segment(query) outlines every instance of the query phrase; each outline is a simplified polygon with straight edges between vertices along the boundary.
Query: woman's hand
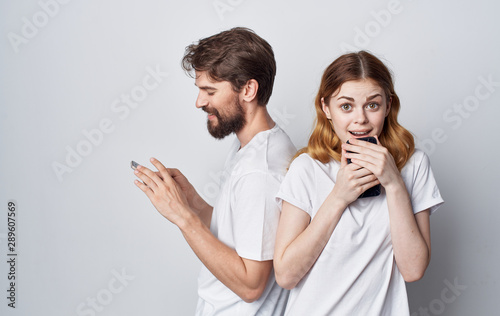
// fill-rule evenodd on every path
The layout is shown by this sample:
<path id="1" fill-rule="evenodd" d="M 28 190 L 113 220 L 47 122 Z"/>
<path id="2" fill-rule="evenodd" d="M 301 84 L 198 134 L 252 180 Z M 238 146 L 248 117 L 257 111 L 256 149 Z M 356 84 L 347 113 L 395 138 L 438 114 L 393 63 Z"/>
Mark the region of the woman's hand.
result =
<path id="1" fill-rule="evenodd" d="M 349 144 L 343 144 L 342 147 L 343 151 L 350 151 L 354 153 L 345 153 L 346 158 L 351 158 L 352 163 L 368 170 L 375 175 L 380 182 L 381 185 L 387 188 L 392 185 L 400 185 L 402 182 L 401 174 L 396 165 L 394 159 L 387 149 L 381 145 L 377 137 L 377 144 L 372 144 L 372 143 L 360 140 L 354 138 L 349 140 Z"/>
<path id="2" fill-rule="evenodd" d="M 358 198 L 366 190 L 380 183 L 375 174 L 369 168 L 363 168 L 363 166 L 353 161 L 350 165 L 347 162 L 347 158 L 350 158 L 344 147 L 342 148 L 341 165 L 337 177 L 335 185 L 330 195 L 333 198 L 342 201 L 344 208 Z"/>

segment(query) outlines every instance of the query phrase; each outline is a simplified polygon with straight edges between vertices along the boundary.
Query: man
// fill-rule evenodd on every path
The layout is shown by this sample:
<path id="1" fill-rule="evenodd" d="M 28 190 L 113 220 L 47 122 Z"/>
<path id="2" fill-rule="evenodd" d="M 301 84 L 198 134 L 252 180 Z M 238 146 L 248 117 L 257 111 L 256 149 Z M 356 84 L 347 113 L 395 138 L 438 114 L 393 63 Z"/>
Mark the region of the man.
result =
<path id="1" fill-rule="evenodd" d="M 276 231 L 279 218 L 279 209 L 275 201 L 275 195 L 291 158 L 296 150 L 289 138 L 275 123 L 270 116 L 266 107 L 272 92 L 276 68 L 274 56 L 271 46 L 251 30 L 243 28 L 235 28 L 207 38 L 187 47 L 183 62 L 183 69 L 195 75 L 195 84 L 199 90 L 196 106 L 208 114 L 207 127 L 212 136 L 219 139 L 235 132 L 237 137 L 226 162 L 221 182 L 221 190 L 213 208 L 203 200 L 186 178 L 178 170 L 165 168 L 159 161 L 152 159 L 153 165 L 158 169 L 156 173 L 141 165 L 135 172 L 143 182 L 136 180 L 136 184 L 148 197 L 159 212 L 170 221 L 179 227 L 186 240 L 203 264 L 199 279 L 199 297 L 196 315 L 279 315 L 283 313 L 288 293 L 276 284 L 272 267 Z"/>

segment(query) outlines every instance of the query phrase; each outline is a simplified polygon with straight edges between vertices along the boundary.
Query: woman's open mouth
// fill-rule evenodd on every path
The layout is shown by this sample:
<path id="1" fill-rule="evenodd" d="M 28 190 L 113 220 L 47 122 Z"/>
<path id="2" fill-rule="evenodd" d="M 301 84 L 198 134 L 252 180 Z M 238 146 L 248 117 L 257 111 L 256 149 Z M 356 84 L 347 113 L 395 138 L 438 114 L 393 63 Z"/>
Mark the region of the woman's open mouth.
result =
<path id="1" fill-rule="evenodd" d="M 369 136 L 369 135 L 371 131 L 371 130 L 367 131 L 349 131 L 349 133 L 355 137 L 364 137 Z"/>

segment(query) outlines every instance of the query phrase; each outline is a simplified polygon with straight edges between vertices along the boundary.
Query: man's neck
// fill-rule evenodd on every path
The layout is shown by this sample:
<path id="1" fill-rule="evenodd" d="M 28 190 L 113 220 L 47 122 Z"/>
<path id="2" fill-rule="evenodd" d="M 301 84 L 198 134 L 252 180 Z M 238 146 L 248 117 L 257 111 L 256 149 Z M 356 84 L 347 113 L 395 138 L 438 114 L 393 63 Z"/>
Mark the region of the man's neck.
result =
<path id="1" fill-rule="evenodd" d="M 255 135 L 259 133 L 273 128 L 276 124 L 272 119 L 267 110 L 266 106 L 259 106 L 254 108 L 254 110 L 246 114 L 246 123 L 242 130 L 235 134 L 236 135 L 241 144 L 240 149 L 247 145 Z"/>

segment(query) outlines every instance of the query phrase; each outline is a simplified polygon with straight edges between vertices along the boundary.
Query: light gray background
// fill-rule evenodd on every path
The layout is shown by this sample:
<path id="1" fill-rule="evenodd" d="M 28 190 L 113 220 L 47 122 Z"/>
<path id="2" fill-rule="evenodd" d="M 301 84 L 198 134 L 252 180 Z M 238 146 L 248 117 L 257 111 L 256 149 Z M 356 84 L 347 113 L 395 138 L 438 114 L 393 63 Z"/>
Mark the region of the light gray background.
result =
<path id="1" fill-rule="evenodd" d="M 313 101 L 324 68 L 347 48 L 370 50 L 386 61 L 395 74 L 396 89 L 403 103 L 399 121 L 412 132 L 429 155 L 445 204 L 432 218 L 433 259 L 423 279 L 408 286 L 412 315 L 497 315 L 499 282 L 498 272 L 499 252 L 498 166 L 498 126 L 500 95 L 499 3 L 484 1 L 262 1 L 221 0 L 189 1 L 132 0 L 86 1 L 25 0 L 0 2 L 0 294 L 0 314 L 9 315 L 192 315 L 197 301 L 196 280 L 200 264 L 176 228 L 157 213 L 144 194 L 135 187 L 129 163 L 132 159 L 148 165 L 149 156 L 157 157 L 167 165 L 180 168 L 210 202 L 217 193 L 218 175 L 233 137 L 217 142 L 205 130 L 206 115 L 194 106 L 197 90 L 179 66 L 186 45 L 236 25 L 252 28 L 273 46 L 279 68 L 269 109 L 278 123 L 287 131 L 298 148 L 306 144 L 314 118 Z M 17 200 L 17 309 L 7 308 L 7 202 Z M 66 164 L 68 152 L 78 149 L 86 154 L 58 178 L 53 163 Z M 141 101 L 128 112 L 115 101 L 131 93 Z M 102 120 L 110 125 L 100 140 L 95 131 Z M 161 72 L 157 84 L 148 73 L 156 70 Z M 88 142 L 84 132 L 94 133 L 94 145 Z"/>

